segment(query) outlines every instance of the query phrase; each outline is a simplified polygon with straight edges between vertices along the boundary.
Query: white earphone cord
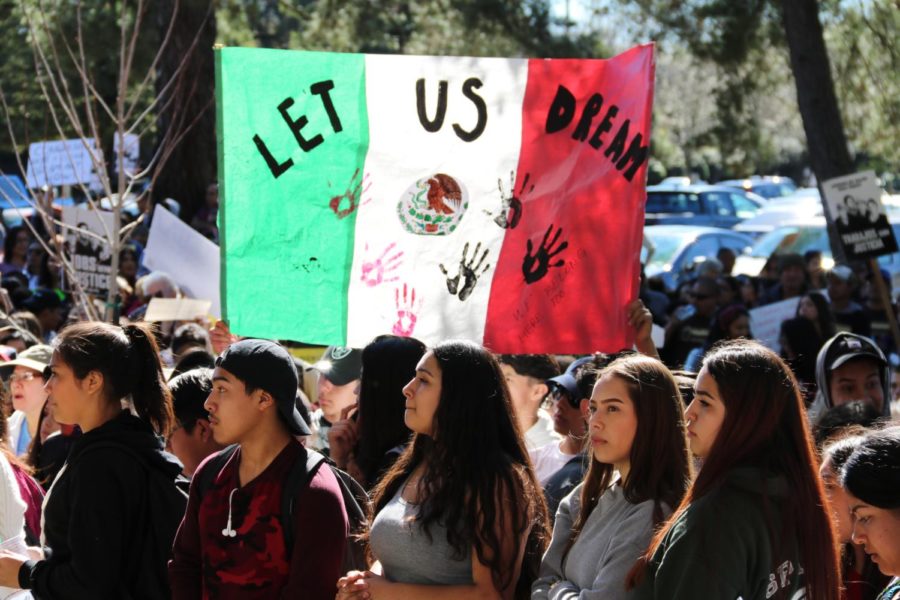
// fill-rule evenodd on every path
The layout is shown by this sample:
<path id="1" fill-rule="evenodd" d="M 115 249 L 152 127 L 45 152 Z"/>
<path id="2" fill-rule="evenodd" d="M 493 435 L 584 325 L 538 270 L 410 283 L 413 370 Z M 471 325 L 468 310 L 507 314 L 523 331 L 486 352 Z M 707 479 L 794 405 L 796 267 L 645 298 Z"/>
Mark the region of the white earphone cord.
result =
<path id="1" fill-rule="evenodd" d="M 235 487 L 229 495 L 229 511 L 228 515 L 226 528 L 221 532 L 224 537 L 236 537 L 237 531 L 232 528 L 232 500 L 234 493 L 239 490 Z"/>

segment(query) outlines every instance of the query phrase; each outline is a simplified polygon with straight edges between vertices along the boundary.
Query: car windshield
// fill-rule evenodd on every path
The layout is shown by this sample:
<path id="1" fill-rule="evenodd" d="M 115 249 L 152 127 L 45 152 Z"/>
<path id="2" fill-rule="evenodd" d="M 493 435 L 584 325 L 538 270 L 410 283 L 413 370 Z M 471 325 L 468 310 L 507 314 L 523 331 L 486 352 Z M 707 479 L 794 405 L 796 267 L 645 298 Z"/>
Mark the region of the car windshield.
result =
<path id="1" fill-rule="evenodd" d="M 751 250 L 750 255 L 756 257 L 767 258 L 774 254 L 797 253 L 801 254 L 809 250 L 818 250 L 830 254 L 830 248 L 825 228 L 820 226 L 805 227 L 797 226 L 787 226 L 775 230 L 761 237 Z"/>
<path id="2" fill-rule="evenodd" d="M 796 188 L 786 183 L 763 183 L 763 184 L 752 185 L 751 191 L 756 194 L 768 199 L 786 196 L 794 192 Z"/>
<path id="3" fill-rule="evenodd" d="M 671 264 L 679 249 L 684 244 L 686 240 L 685 236 L 671 233 L 647 232 L 645 229 L 645 233 L 655 249 L 654 250 L 650 259 L 646 266 L 648 270 L 657 271 L 664 270 L 667 265 Z"/>

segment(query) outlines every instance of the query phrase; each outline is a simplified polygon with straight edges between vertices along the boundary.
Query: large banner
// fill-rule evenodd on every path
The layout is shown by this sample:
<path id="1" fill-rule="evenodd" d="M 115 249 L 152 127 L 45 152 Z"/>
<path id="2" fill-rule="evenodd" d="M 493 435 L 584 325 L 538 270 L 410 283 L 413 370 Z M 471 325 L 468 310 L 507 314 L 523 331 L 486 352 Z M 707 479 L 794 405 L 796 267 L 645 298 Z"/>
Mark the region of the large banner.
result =
<path id="1" fill-rule="evenodd" d="M 610 351 L 632 346 L 624 306 L 637 295 L 654 70 L 653 45 L 644 45 L 608 60 L 562 60 L 364 55 L 228 48 L 217 51 L 217 104 L 220 172 L 223 315 L 237 334 L 360 347 L 382 333 L 414 336 L 430 344 L 455 336 L 481 342 L 495 351 L 525 353 Z"/>

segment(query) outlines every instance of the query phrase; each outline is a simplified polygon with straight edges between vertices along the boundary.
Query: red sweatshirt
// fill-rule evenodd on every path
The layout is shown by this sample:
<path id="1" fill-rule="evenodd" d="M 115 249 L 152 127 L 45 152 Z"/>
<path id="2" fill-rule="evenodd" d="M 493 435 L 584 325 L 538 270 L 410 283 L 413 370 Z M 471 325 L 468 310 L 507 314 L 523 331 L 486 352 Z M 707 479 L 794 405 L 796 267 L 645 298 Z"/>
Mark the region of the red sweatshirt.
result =
<path id="1" fill-rule="evenodd" d="M 169 571 L 173 600 L 245 600 L 283 598 L 318 600 L 334 598 L 348 531 L 348 521 L 339 485 L 333 472 L 323 463 L 306 487 L 299 492 L 294 503 L 294 546 L 292 556 L 287 556 L 280 519 L 282 487 L 296 459 L 305 460 L 300 443 L 292 440 L 261 474 L 242 487 L 238 487 L 239 448 L 230 458 L 201 499 L 192 485 L 185 516 L 176 535 Z M 231 526 L 237 533 L 233 538 L 223 535 L 231 507 Z M 194 478 L 206 465 L 206 461 L 199 466 Z"/>

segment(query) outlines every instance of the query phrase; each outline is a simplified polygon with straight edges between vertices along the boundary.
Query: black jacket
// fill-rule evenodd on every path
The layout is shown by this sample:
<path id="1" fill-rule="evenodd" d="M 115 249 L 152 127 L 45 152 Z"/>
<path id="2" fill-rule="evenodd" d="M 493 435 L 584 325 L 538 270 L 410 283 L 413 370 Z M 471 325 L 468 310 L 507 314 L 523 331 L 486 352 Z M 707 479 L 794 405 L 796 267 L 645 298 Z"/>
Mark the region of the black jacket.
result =
<path id="1" fill-rule="evenodd" d="M 123 411 L 119 416 L 81 436 L 73 445 L 68 459 L 49 492 L 44 509 L 45 560 L 25 562 L 19 572 L 20 586 L 32 589 L 35 597 L 41 599 L 161 599 L 169 597 L 166 564 L 175 529 L 183 515 L 169 500 L 170 492 L 178 493 L 174 483 L 183 468 L 177 459 L 163 450 L 162 443 L 145 421 Z"/>

